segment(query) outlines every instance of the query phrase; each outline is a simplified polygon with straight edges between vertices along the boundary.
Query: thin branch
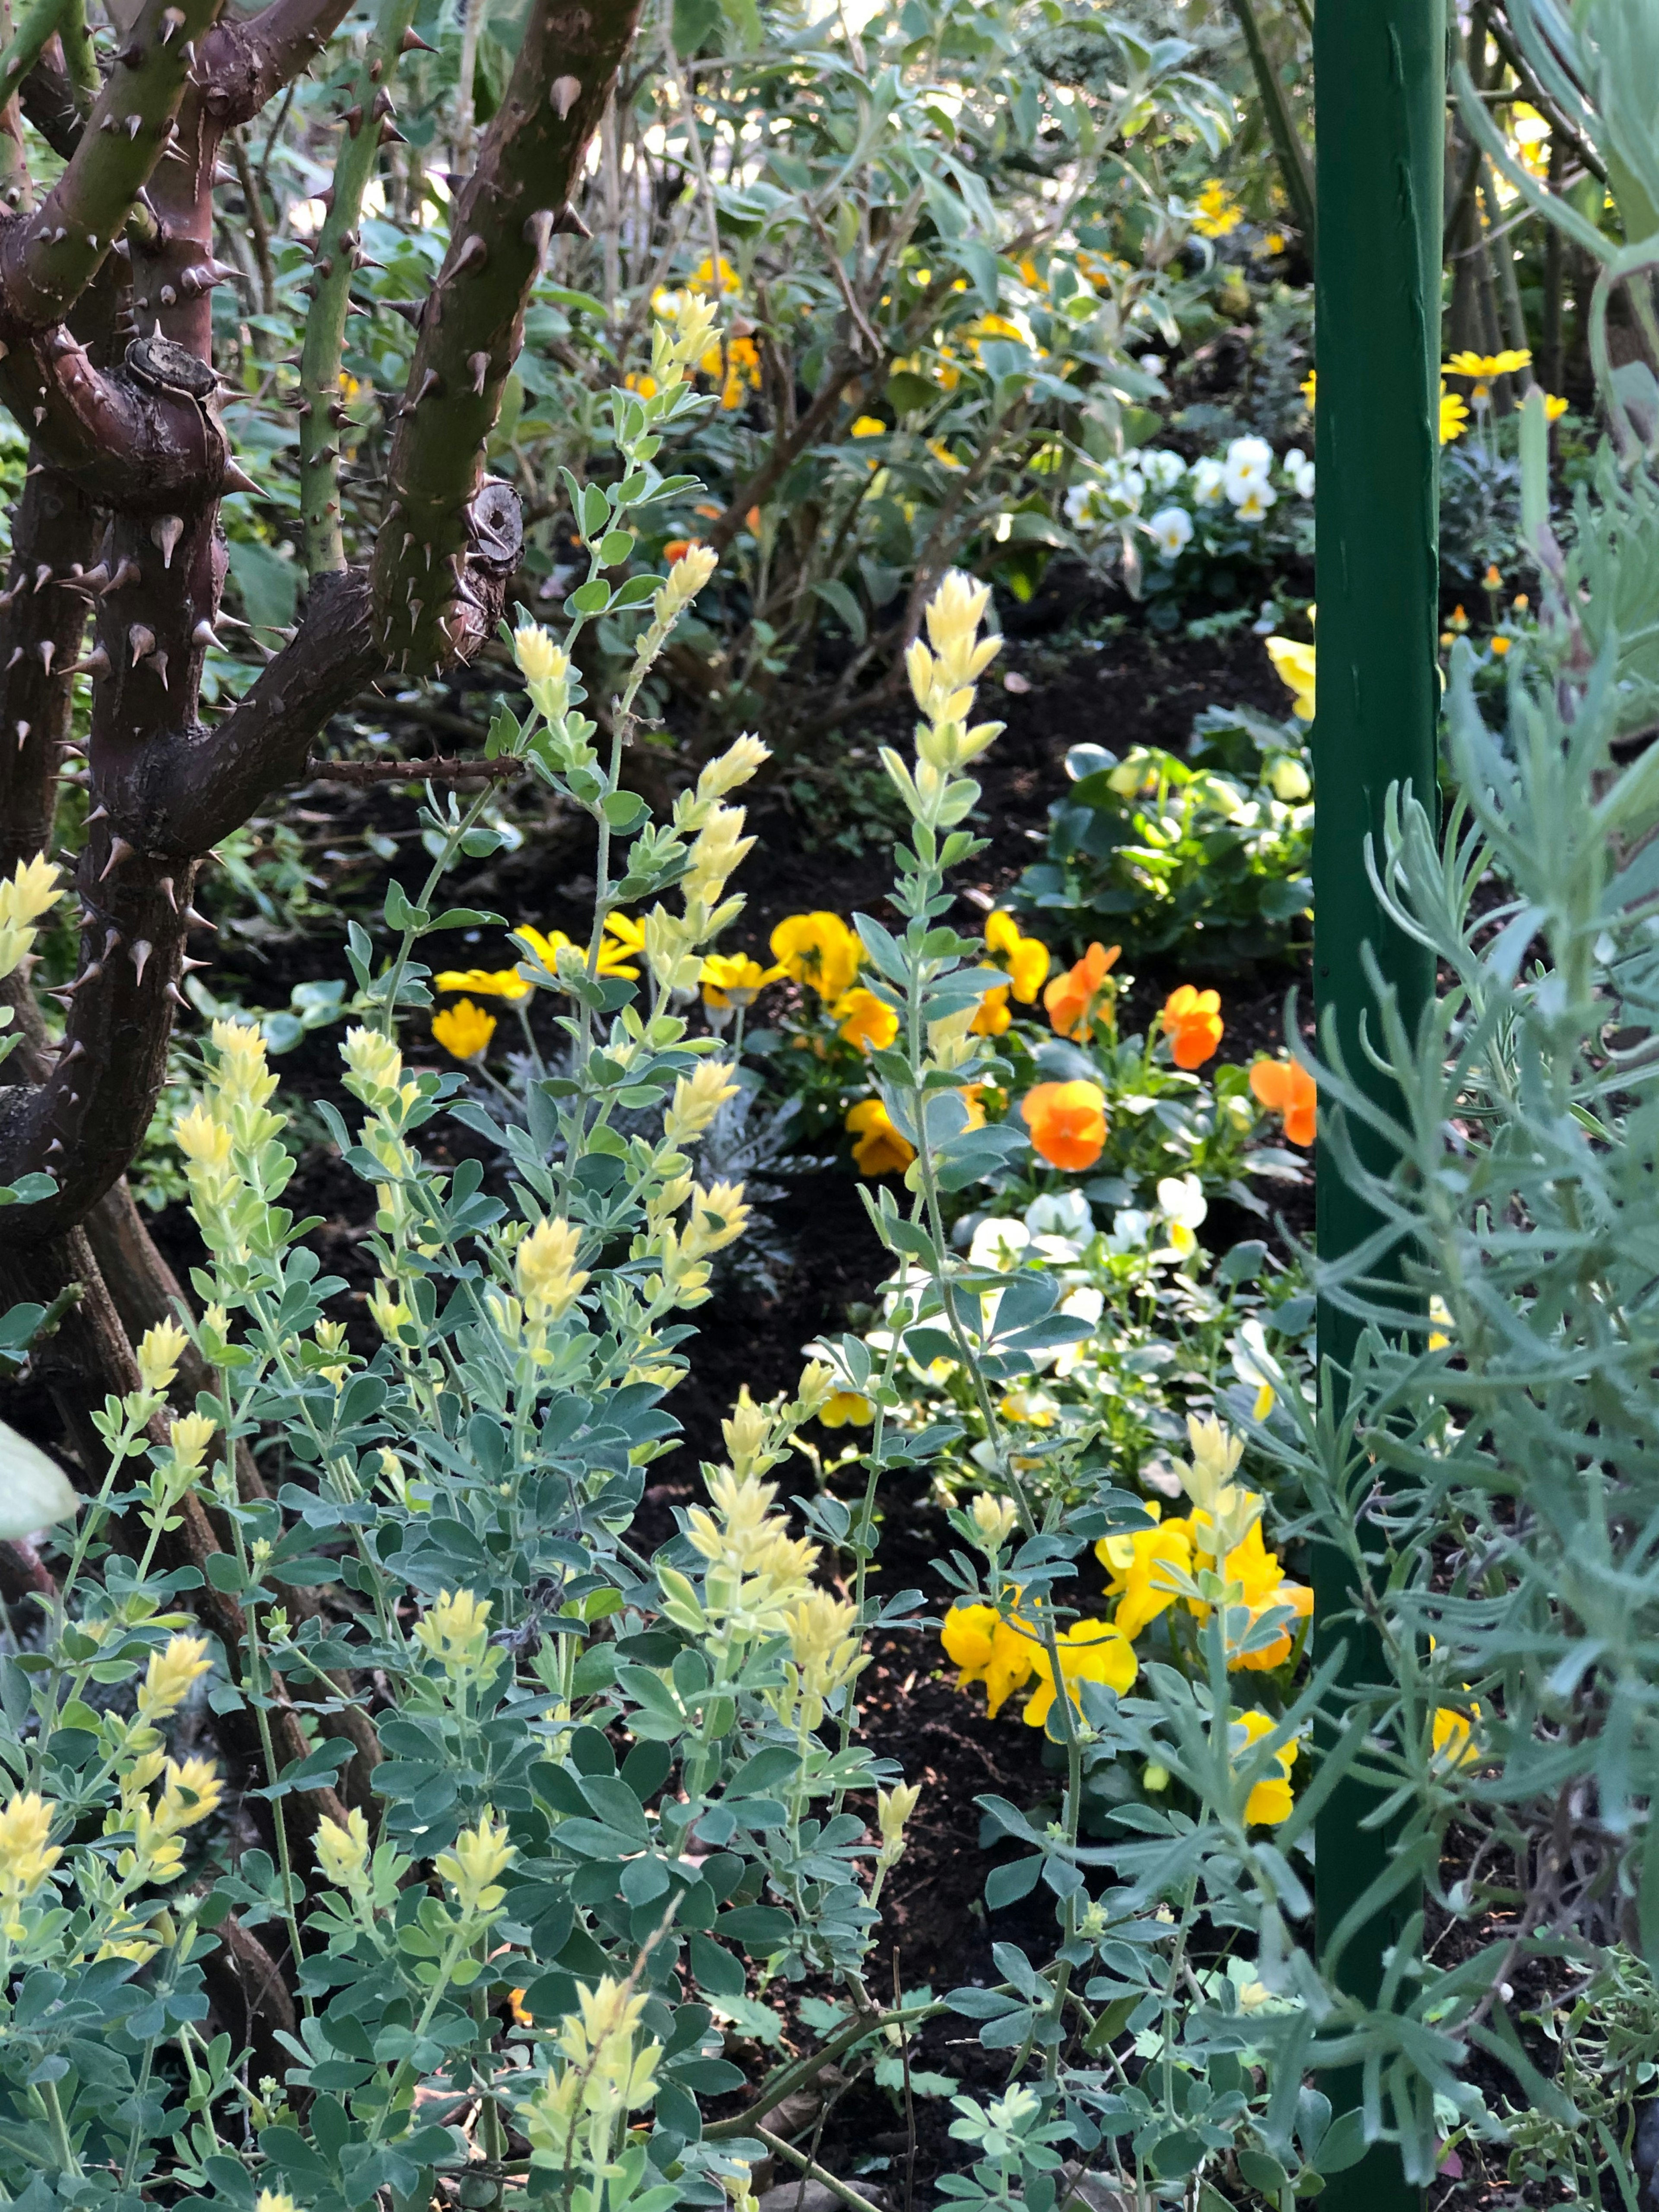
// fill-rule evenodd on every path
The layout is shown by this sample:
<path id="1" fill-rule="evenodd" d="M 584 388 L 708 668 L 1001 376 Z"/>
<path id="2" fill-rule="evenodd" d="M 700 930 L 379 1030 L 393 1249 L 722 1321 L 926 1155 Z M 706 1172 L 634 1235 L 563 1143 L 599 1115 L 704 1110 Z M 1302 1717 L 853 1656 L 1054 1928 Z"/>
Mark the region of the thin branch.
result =
<path id="1" fill-rule="evenodd" d="M 44 330 L 61 322 L 92 282 L 171 139 L 188 77 L 191 43 L 210 27 L 220 0 L 148 0 L 120 52 L 74 155 L 38 212 L 7 229 L 0 252 L 0 272 L 8 319 L 27 330 Z"/>
<path id="2" fill-rule="evenodd" d="M 639 16 L 642 0 L 554 0 L 532 9 L 503 102 L 487 131 L 476 172 L 453 204 L 450 246 L 423 317 L 387 471 L 388 499 L 373 568 L 375 625 L 389 657 L 403 668 L 433 666 L 454 658 L 471 620 L 454 599 L 472 527 L 468 515 L 482 483 L 485 443 L 499 416 L 502 387 L 521 347 L 525 310 L 559 212 L 566 208 Z"/>
<path id="3" fill-rule="evenodd" d="M 361 786 L 422 781 L 484 783 L 512 781 L 523 776 L 526 764 L 520 760 L 472 760 L 447 757 L 421 759 L 346 761 L 311 757 L 304 762 L 302 774 L 306 780 L 332 781 Z"/>

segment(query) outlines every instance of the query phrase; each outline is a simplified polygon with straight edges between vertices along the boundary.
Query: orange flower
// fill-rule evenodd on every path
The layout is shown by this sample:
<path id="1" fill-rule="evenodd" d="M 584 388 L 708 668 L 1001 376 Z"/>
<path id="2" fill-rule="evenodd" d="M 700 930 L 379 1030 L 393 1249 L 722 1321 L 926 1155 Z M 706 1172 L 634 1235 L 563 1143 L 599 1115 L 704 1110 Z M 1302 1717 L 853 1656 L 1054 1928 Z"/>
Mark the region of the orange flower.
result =
<path id="1" fill-rule="evenodd" d="M 838 1024 L 839 1037 L 866 1052 L 887 1048 L 896 1036 L 899 1023 L 896 1011 L 867 988 L 858 986 L 836 1000 L 830 1012 Z"/>
<path id="2" fill-rule="evenodd" d="M 1285 1133 L 1289 1141 L 1303 1147 L 1313 1144 L 1316 1126 L 1316 1086 L 1314 1079 L 1298 1061 L 1261 1059 L 1254 1063 L 1250 1072 L 1250 1088 L 1258 1103 L 1283 1116 Z"/>
<path id="3" fill-rule="evenodd" d="M 980 1001 L 969 1026 L 972 1034 L 982 1036 L 1000 1036 L 1011 1026 L 1012 1017 L 1008 1004 L 1011 987 L 1005 985 L 988 990 Z"/>
<path id="4" fill-rule="evenodd" d="M 1163 1009 L 1162 1020 L 1171 1045 L 1171 1055 L 1177 1068 L 1194 1070 L 1213 1055 L 1219 1045 L 1224 1030 L 1218 993 L 1213 990 L 1200 992 L 1190 985 L 1182 985 L 1170 994 Z"/>
<path id="5" fill-rule="evenodd" d="M 1099 1158 L 1106 1139 L 1105 1094 L 1099 1085 L 1086 1080 L 1076 1079 L 1061 1083 L 1045 1083 L 1034 1087 L 1021 1103 L 1021 1113 L 1030 1131 L 1032 1145 L 1042 1158 L 1060 1169 L 1082 1171 L 1093 1166 Z"/>
<path id="6" fill-rule="evenodd" d="M 871 1177 L 906 1169 L 915 1158 L 915 1149 L 895 1125 L 882 1099 L 873 1097 L 857 1103 L 845 1115 L 845 1127 L 854 1139 L 853 1156 L 860 1172 Z"/>
<path id="7" fill-rule="evenodd" d="M 1097 942 L 1091 944 L 1085 955 L 1066 973 L 1048 984 L 1043 993 L 1043 1003 L 1055 1032 L 1064 1036 L 1086 1040 L 1092 1028 L 1098 1003 L 1108 989 L 1107 977 L 1120 956 L 1121 947 L 1106 948 Z"/>
<path id="8" fill-rule="evenodd" d="M 663 557 L 671 566 L 685 556 L 687 553 L 697 548 L 699 542 L 694 538 L 676 538 L 666 543 L 663 549 Z"/>

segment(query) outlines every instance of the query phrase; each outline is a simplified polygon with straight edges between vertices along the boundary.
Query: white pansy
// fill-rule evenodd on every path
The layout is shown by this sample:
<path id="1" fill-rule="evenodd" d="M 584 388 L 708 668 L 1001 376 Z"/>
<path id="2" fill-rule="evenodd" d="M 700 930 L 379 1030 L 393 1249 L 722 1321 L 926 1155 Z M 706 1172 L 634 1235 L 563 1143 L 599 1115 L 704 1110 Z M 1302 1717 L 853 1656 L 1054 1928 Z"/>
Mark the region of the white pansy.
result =
<path id="1" fill-rule="evenodd" d="M 26 1536 L 52 1523 L 72 1517 L 78 1510 L 81 1499 L 62 1471 L 43 1451 L 9 1426 L 0 1423 L 0 1539 L 10 1540 Z"/>
<path id="2" fill-rule="evenodd" d="M 1270 475 L 1273 458 L 1272 447 L 1266 440 L 1251 434 L 1232 439 L 1226 450 L 1224 465 L 1229 477 L 1236 480 L 1252 476 L 1265 482 Z"/>
<path id="3" fill-rule="evenodd" d="M 1062 1314 L 1088 1322 L 1091 1331 L 1097 1329 L 1104 1310 L 1104 1296 L 1101 1290 L 1086 1283 L 1071 1291 L 1062 1301 L 1060 1310 Z M 1091 1338 L 1060 1348 L 1054 1371 L 1057 1379 L 1064 1379 L 1092 1354 L 1095 1348 Z"/>
<path id="4" fill-rule="evenodd" d="M 1236 519 L 1247 522 L 1260 521 L 1277 500 L 1277 495 L 1271 485 L 1252 478 L 1236 483 L 1230 480 L 1226 487 L 1228 497 L 1233 505 Z"/>
<path id="5" fill-rule="evenodd" d="M 1147 527 L 1164 560 L 1174 562 L 1194 536 L 1194 526 L 1186 508 L 1172 505 L 1162 509 L 1150 518 Z"/>
<path id="6" fill-rule="evenodd" d="M 1202 507 L 1218 505 L 1225 496 L 1226 472 L 1224 464 L 1216 457 L 1206 456 L 1195 463 L 1190 473 L 1189 488 L 1195 503 Z"/>
<path id="7" fill-rule="evenodd" d="M 1063 503 L 1063 511 L 1067 520 L 1075 528 L 1085 526 L 1097 519 L 1094 502 L 1097 486 L 1091 480 L 1073 485 L 1066 493 Z"/>
<path id="8" fill-rule="evenodd" d="M 1182 457 L 1170 449 L 1152 448 L 1141 453 L 1137 458 L 1137 465 L 1147 484 L 1156 492 L 1168 492 L 1180 483 L 1187 473 L 1187 465 Z"/>
<path id="9" fill-rule="evenodd" d="M 982 1220 L 976 1228 L 969 1251 L 969 1266 L 987 1270 L 1003 1270 L 1014 1267 L 1031 1241 L 1031 1233 L 1026 1224 L 1017 1218 L 992 1217 Z"/>
<path id="10" fill-rule="evenodd" d="M 1293 447 L 1285 453 L 1283 466 L 1284 476 L 1298 495 L 1306 500 L 1314 496 L 1316 477 L 1315 464 L 1298 448 Z"/>
<path id="11" fill-rule="evenodd" d="M 1024 1218 L 1025 1228 L 1034 1235 L 1058 1235 L 1085 1239 L 1092 1234 L 1093 1222 L 1090 1204 L 1080 1190 L 1072 1189 L 1061 1193 L 1040 1195 L 1027 1206 Z"/>

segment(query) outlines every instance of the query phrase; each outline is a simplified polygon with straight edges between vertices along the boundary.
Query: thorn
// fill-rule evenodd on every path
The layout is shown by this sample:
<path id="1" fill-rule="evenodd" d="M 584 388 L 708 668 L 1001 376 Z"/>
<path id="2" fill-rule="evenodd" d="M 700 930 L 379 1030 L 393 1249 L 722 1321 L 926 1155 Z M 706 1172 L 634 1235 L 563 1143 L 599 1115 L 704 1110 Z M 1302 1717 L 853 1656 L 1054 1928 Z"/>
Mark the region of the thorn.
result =
<path id="1" fill-rule="evenodd" d="M 399 51 L 404 54 L 416 50 L 426 52 L 434 52 L 439 50 L 430 46 L 411 28 L 405 31 L 401 40 Z"/>
<path id="2" fill-rule="evenodd" d="M 173 556 L 182 533 L 184 526 L 181 518 L 171 514 L 161 516 L 152 524 L 150 532 L 151 541 L 162 551 L 164 569 L 170 570 Z"/>
<path id="3" fill-rule="evenodd" d="M 129 556 L 124 556 L 118 563 L 114 574 L 100 589 L 100 597 L 107 596 L 142 580 L 142 572 L 137 563 Z"/>
<path id="4" fill-rule="evenodd" d="M 183 919 L 187 927 L 204 927 L 216 933 L 216 925 L 191 905 L 186 907 L 184 911 Z"/>
<path id="5" fill-rule="evenodd" d="M 313 266 L 315 273 L 325 281 L 332 275 L 332 261 L 329 256 L 322 256 L 314 260 Z"/>
<path id="6" fill-rule="evenodd" d="M 71 665 L 65 672 L 70 674 L 88 674 L 98 677 L 107 675 L 110 672 L 111 665 L 107 653 L 102 645 L 99 643 L 83 660 Z"/>
<path id="7" fill-rule="evenodd" d="M 191 642 L 207 648 L 219 646 L 221 642 L 210 621 L 204 618 L 197 623 L 191 633 Z"/>
<path id="8" fill-rule="evenodd" d="M 170 911 L 176 915 L 179 910 L 172 877 L 164 876 L 158 879 L 158 886 L 164 894 Z"/>
<path id="9" fill-rule="evenodd" d="M 563 120 L 581 94 L 582 87 L 580 81 L 569 76 L 562 76 L 554 81 L 550 88 L 550 101 L 559 119 Z"/>
<path id="10" fill-rule="evenodd" d="M 180 963 L 181 973 L 186 973 L 210 968 L 210 963 L 185 957 Z"/>
<path id="11" fill-rule="evenodd" d="M 101 803 L 86 817 L 86 823 L 88 827 L 100 820 L 107 818 L 107 807 Z"/>
<path id="12" fill-rule="evenodd" d="M 134 967 L 137 983 L 142 984 L 144 969 L 154 949 L 149 940 L 140 939 L 136 940 L 131 949 L 131 957 Z"/>
<path id="13" fill-rule="evenodd" d="M 118 833 L 112 839 L 108 857 L 97 880 L 101 883 L 123 861 L 132 855 L 134 848 L 127 840 Z"/>
<path id="14" fill-rule="evenodd" d="M 6 666 L 7 673 L 21 661 L 24 655 L 24 649 L 21 645 L 14 647 Z"/>
<path id="15" fill-rule="evenodd" d="M 258 492 L 260 488 L 255 479 L 251 477 L 233 459 L 228 461 L 223 472 L 222 483 L 224 489 L 229 492 Z"/>
<path id="16" fill-rule="evenodd" d="M 52 660 L 55 653 L 55 641 L 49 638 L 38 641 L 37 652 L 46 673 L 50 676 Z"/>
<path id="17" fill-rule="evenodd" d="M 33 589 L 38 594 L 52 578 L 52 571 L 49 564 L 41 564 L 36 568 Z"/>
<path id="18" fill-rule="evenodd" d="M 115 131 L 118 127 L 118 118 L 112 113 L 106 113 L 99 127 L 101 133 L 108 133 Z"/>
<path id="19" fill-rule="evenodd" d="M 170 980 L 165 987 L 164 996 L 181 1009 L 189 1011 L 189 1003 L 179 988 L 176 983 Z"/>
<path id="20" fill-rule="evenodd" d="M 15 725 L 17 748 L 20 751 L 27 742 L 30 732 L 31 725 L 27 720 L 19 720 Z"/>
<path id="21" fill-rule="evenodd" d="M 162 306 L 169 308 L 177 304 L 178 294 L 174 287 L 169 284 L 163 284 L 161 288 L 159 296 Z"/>
<path id="22" fill-rule="evenodd" d="M 418 329 L 422 319 L 425 302 L 414 302 L 381 299 L 375 303 L 381 308 L 394 313 Z"/>
<path id="23" fill-rule="evenodd" d="M 401 551 L 403 556 L 406 556 L 410 548 L 416 542 L 413 533 L 405 532 L 403 539 Z"/>
<path id="24" fill-rule="evenodd" d="M 406 138 L 388 118 L 381 123 L 378 142 L 380 145 L 408 143 Z"/>
<path id="25" fill-rule="evenodd" d="M 130 627 L 127 635 L 127 642 L 131 650 L 131 665 L 136 667 L 142 659 L 155 653 L 157 641 L 154 633 L 143 625 L 135 623 Z"/>
<path id="26" fill-rule="evenodd" d="M 45 1156 L 48 1160 L 55 1155 L 64 1153 L 64 1146 L 61 1139 L 54 1137 L 46 1147 Z"/>
<path id="27" fill-rule="evenodd" d="M 480 350 L 469 357 L 468 365 L 473 374 L 473 394 L 481 397 L 484 394 L 486 378 L 490 365 L 489 353 Z"/>
<path id="28" fill-rule="evenodd" d="M 165 650 L 158 650 L 152 656 L 154 670 L 158 676 L 164 691 L 169 689 L 167 674 L 168 655 Z"/>
<path id="29" fill-rule="evenodd" d="M 71 998 L 86 985 L 101 975 L 103 969 L 102 960 L 95 960 L 69 986 L 64 990 L 61 995 L 66 999 Z"/>
<path id="30" fill-rule="evenodd" d="M 35 407 L 33 410 L 33 417 L 35 427 L 39 428 L 44 421 L 47 411 L 45 405 L 41 404 Z"/>
<path id="31" fill-rule="evenodd" d="M 106 929 L 106 939 L 101 958 L 106 961 L 114 950 L 118 949 L 123 941 L 120 931 L 112 926 Z"/>
<path id="32" fill-rule="evenodd" d="M 370 112 L 373 118 L 379 118 L 393 112 L 393 103 L 388 91 L 382 86 L 377 92 Z"/>
<path id="33" fill-rule="evenodd" d="M 477 232 L 471 232 L 465 240 L 452 266 L 451 274 L 458 275 L 476 263 L 481 266 L 488 261 L 488 248 L 483 237 Z"/>
<path id="34" fill-rule="evenodd" d="M 363 118 L 363 111 L 361 104 L 355 104 L 345 111 L 343 118 L 348 128 L 350 136 L 355 139 L 361 129 Z"/>
<path id="35" fill-rule="evenodd" d="M 70 1042 L 60 1052 L 56 1063 L 56 1071 L 60 1073 L 84 1054 L 85 1047 L 82 1040 L 76 1038 Z"/>
<path id="36" fill-rule="evenodd" d="M 126 123 L 127 134 L 131 142 L 136 139 L 141 126 L 141 118 L 137 113 L 128 116 Z"/>
<path id="37" fill-rule="evenodd" d="M 97 594 L 109 581 L 109 571 L 106 563 L 100 562 L 95 568 L 81 571 L 79 575 L 71 580 L 76 587 Z"/>
<path id="38" fill-rule="evenodd" d="M 182 10 L 175 7 L 169 7 L 163 11 L 161 20 L 161 44 L 165 46 L 184 27 L 186 19 Z"/>
<path id="39" fill-rule="evenodd" d="M 413 404 L 417 406 L 441 389 L 441 380 L 435 369 L 428 367 Z"/>

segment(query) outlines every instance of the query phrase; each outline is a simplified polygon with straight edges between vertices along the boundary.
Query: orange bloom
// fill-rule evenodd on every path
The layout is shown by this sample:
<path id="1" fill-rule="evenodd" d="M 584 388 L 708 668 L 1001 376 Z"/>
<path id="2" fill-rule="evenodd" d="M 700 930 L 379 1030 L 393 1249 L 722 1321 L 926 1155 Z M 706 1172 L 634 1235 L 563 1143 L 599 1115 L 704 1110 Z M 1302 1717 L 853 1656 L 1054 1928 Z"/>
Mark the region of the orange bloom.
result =
<path id="1" fill-rule="evenodd" d="M 1250 1088 L 1258 1103 L 1283 1116 L 1285 1133 L 1289 1141 L 1302 1147 L 1312 1145 L 1316 1127 L 1316 1086 L 1314 1079 L 1297 1061 L 1261 1059 L 1254 1063 L 1250 1072 Z"/>
<path id="2" fill-rule="evenodd" d="M 1030 1129 L 1034 1147 L 1051 1164 L 1071 1171 L 1091 1169 L 1099 1158 L 1106 1139 L 1105 1094 L 1099 1085 L 1085 1079 L 1042 1084 L 1033 1088 L 1021 1103 L 1021 1113 Z"/>
<path id="3" fill-rule="evenodd" d="M 1086 1040 L 1091 1031 L 1098 1003 L 1107 990 L 1107 977 L 1120 956 L 1121 946 L 1104 947 L 1097 942 L 1091 945 L 1085 955 L 1064 975 L 1049 982 L 1043 993 L 1043 1003 L 1055 1032 L 1064 1036 Z"/>
<path id="4" fill-rule="evenodd" d="M 1219 1012 L 1219 994 L 1213 990 L 1200 992 L 1190 985 L 1182 985 L 1170 994 L 1163 1009 L 1162 1020 L 1171 1045 L 1172 1058 L 1177 1068 L 1194 1070 L 1217 1052 L 1224 1028 Z"/>
<path id="5" fill-rule="evenodd" d="M 980 1001 L 969 1026 L 972 1034 L 984 1036 L 1000 1036 L 1012 1025 L 1012 1016 L 1008 1005 L 1011 987 L 1005 985 L 988 990 Z"/>
<path id="6" fill-rule="evenodd" d="M 671 566 L 684 557 L 686 554 L 698 546 L 699 542 L 694 538 L 677 538 L 665 544 L 663 549 L 663 557 Z"/>

